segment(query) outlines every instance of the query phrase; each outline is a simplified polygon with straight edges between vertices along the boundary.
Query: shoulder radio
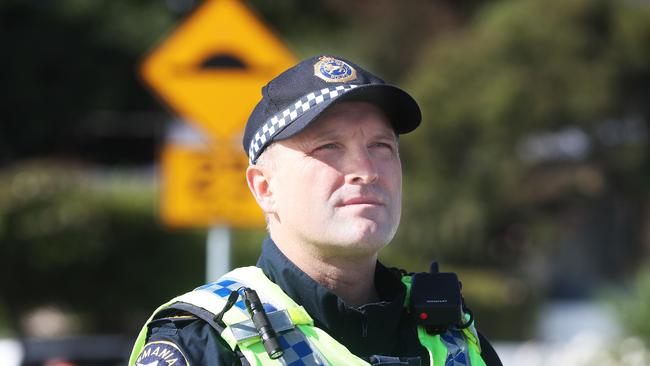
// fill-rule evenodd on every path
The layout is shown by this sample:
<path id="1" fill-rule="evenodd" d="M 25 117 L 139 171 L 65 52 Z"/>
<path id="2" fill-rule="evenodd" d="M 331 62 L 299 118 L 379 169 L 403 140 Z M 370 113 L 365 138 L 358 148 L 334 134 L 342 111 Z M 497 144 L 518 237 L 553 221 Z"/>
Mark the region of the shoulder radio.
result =
<path id="1" fill-rule="evenodd" d="M 410 302 L 409 310 L 419 325 L 423 325 L 428 333 L 442 333 L 450 327 L 461 329 L 468 327 L 473 321 L 472 312 L 465 306 L 461 291 L 462 285 L 455 273 L 447 272 L 439 272 L 437 262 L 432 262 L 429 273 L 417 273 L 412 276 Z"/>

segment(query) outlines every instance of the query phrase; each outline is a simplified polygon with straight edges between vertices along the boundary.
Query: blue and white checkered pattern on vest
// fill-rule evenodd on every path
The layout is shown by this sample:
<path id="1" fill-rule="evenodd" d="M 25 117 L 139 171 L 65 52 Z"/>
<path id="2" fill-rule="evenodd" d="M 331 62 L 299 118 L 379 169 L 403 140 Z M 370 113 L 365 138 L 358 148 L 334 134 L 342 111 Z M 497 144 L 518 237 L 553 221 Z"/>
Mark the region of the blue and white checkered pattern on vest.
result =
<path id="1" fill-rule="evenodd" d="M 249 161 L 252 165 L 259 156 L 258 154 L 272 141 L 273 137 L 307 111 L 315 106 L 357 87 L 357 85 L 351 84 L 347 85 L 340 85 L 335 87 L 325 88 L 315 92 L 310 93 L 302 97 L 288 108 L 276 114 L 267 121 L 256 133 L 249 146 Z"/>
<path id="2" fill-rule="evenodd" d="M 295 327 L 289 330 L 278 333 L 279 342 L 283 349 L 284 355 L 277 360 L 284 366 L 325 366 L 324 358 L 311 344 L 308 339 L 299 329 Z M 208 291 L 226 300 L 232 291 L 236 291 L 245 285 L 229 279 L 225 279 L 220 281 L 205 285 L 198 288 L 194 291 Z M 247 310 L 243 301 L 239 300 L 235 304 L 233 308 L 237 308 L 248 316 Z M 268 303 L 262 299 L 265 311 L 270 312 L 278 310 L 273 305 Z"/>
<path id="3" fill-rule="evenodd" d="M 439 336 L 447 348 L 448 352 L 447 357 L 445 362 L 445 366 L 465 366 L 469 365 L 469 356 L 464 336 L 461 331 L 454 329 L 450 329 Z"/>

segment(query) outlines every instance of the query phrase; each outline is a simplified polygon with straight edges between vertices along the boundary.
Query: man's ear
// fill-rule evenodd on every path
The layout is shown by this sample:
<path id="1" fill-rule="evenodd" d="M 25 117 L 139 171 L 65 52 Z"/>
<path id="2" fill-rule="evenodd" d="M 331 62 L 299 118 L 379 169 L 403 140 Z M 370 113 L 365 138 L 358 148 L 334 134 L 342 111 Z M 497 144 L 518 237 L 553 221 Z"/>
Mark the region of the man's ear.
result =
<path id="1" fill-rule="evenodd" d="M 258 204 L 265 213 L 274 213 L 274 200 L 273 191 L 271 187 L 271 179 L 272 177 L 271 170 L 267 167 L 256 165 L 249 165 L 246 171 L 246 177 L 248 186 Z"/>

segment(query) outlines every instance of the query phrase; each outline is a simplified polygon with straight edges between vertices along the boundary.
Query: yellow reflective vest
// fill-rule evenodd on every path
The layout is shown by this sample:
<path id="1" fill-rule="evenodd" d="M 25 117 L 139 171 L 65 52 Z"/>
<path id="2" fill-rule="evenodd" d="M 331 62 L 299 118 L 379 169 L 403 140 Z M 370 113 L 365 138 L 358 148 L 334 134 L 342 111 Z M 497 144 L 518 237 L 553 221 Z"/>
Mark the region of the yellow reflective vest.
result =
<path id="1" fill-rule="evenodd" d="M 261 269 L 254 267 L 243 267 L 231 271 L 215 282 L 205 285 L 171 300 L 157 309 L 140 332 L 131 354 L 128 366 L 134 366 L 146 342 L 148 325 L 158 313 L 172 305 L 186 304 L 203 309 L 213 316 L 221 312 L 230 293 L 242 287 L 252 288 L 258 293 L 273 327 L 278 334 L 280 343 L 284 351 L 283 356 L 277 359 L 271 359 L 265 350 L 242 300 L 237 301 L 232 308 L 225 313 L 222 319 L 226 326 L 221 332 L 221 336 L 234 352 L 238 347 L 250 365 L 282 365 L 289 366 L 308 365 L 323 365 L 370 366 L 368 362 L 358 357 L 324 331 L 314 326 L 313 320 L 303 307 L 297 304 L 276 285 L 265 276 Z M 442 334 L 430 335 L 419 325 L 417 330 L 420 343 L 429 351 L 429 365 L 436 366 L 451 365 L 486 366 L 480 355 L 480 344 L 473 325 L 462 330 L 451 329 Z M 410 291 L 410 276 L 404 276 L 402 280 Z"/>

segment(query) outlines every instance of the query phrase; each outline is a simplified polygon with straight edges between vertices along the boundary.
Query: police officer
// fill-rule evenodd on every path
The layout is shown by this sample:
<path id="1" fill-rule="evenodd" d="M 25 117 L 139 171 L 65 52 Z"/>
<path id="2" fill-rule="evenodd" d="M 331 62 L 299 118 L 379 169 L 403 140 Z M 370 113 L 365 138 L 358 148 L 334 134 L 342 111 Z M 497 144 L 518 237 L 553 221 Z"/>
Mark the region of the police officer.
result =
<path id="1" fill-rule="evenodd" d="M 400 218 L 402 180 L 398 135 L 410 132 L 420 124 L 421 114 L 416 101 L 404 91 L 383 81 L 350 61 L 338 57 L 318 56 L 301 62 L 270 81 L 262 90 L 262 98 L 247 121 L 243 142 L 250 164 L 246 171 L 248 186 L 265 215 L 270 236 L 264 242 L 257 266 L 236 269 L 217 281 L 175 298 L 157 310 L 141 332 L 130 359 L 130 365 L 286 365 L 501 365 L 491 345 L 475 330 L 472 316 L 460 311 L 459 322 L 434 329 L 421 323 L 428 315 L 415 315 L 410 304 L 413 278 L 402 271 L 387 268 L 377 260 L 379 250 L 390 242 L 396 232 Z"/>

